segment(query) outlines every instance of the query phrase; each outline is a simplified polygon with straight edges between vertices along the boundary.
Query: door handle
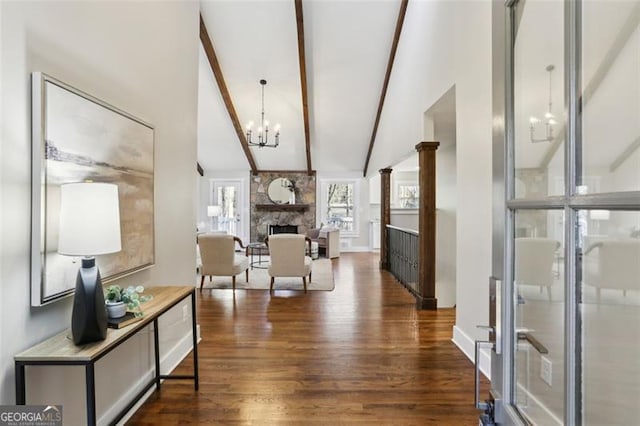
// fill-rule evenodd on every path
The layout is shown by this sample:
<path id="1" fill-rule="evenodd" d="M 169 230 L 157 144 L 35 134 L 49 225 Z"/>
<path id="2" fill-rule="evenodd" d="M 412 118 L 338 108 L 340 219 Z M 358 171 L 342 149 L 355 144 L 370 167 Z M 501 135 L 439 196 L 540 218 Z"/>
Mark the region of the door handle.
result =
<path id="1" fill-rule="evenodd" d="M 517 336 L 518 340 L 526 340 L 530 344 L 541 354 L 548 354 L 548 349 L 536 338 L 532 335 L 530 331 L 525 329 L 526 330 L 517 330 Z"/>

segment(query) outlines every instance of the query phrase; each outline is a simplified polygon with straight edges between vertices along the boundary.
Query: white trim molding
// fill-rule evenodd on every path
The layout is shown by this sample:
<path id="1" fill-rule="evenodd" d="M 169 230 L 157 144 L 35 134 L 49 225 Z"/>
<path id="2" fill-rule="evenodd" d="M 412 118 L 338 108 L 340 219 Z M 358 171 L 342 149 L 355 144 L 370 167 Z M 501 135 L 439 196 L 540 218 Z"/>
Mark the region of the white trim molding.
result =
<path id="1" fill-rule="evenodd" d="M 474 363 L 475 341 L 465 333 L 457 326 L 453 326 L 453 335 L 452 342 Z M 490 350 L 486 348 L 482 348 L 480 351 L 480 370 L 486 378 L 491 379 L 491 357 Z"/>

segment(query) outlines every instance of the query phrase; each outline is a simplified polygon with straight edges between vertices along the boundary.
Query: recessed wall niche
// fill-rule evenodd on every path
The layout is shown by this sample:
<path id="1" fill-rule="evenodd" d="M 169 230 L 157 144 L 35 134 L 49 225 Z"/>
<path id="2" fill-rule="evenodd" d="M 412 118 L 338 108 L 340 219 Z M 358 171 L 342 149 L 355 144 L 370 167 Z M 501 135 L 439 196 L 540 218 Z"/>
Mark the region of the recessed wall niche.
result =
<path id="1" fill-rule="evenodd" d="M 263 241 L 267 235 L 268 225 L 298 225 L 298 233 L 303 234 L 316 226 L 316 177 L 315 172 L 310 176 L 306 172 L 284 171 L 264 171 L 250 177 L 250 241 Z M 293 183 L 295 194 L 295 207 L 291 209 L 290 204 L 284 204 L 279 207 L 269 198 L 267 189 L 273 180 L 284 177 Z M 269 209 L 256 207 L 261 205 L 269 205 Z"/>

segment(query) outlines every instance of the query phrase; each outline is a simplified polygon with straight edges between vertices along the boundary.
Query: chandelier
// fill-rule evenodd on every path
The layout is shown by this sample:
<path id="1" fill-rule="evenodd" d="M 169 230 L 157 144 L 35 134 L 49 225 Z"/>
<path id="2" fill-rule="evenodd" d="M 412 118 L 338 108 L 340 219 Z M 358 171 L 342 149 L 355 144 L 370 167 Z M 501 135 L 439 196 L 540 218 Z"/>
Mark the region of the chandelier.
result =
<path id="1" fill-rule="evenodd" d="M 249 145 L 257 146 L 261 148 L 264 147 L 270 147 L 274 148 L 279 145 L 280 125 L 277 123 L 274 129 L 275 132 L 273 145 L 269 143 L 269 122 L 265 120 L 264 99 L 264 89 L 267 81 L 262 78 L 259 82 L 262 87 L 261 108 L 261 116 L 260 125 L 257 130 L 257 141 L 252 140 L 253 133 L 252 128 L 254 124 L 251 120 L 247 125 L 246 139 Z"/>
<path id="2" fill-rule="evenodd" d="M 529 120 L 530 124 L 530 137 L 532 143 L 545 142 L 551 142 L 554 138 L 554 127 L 557 123 L 554 116 L 551 111 L 552 109 L 552 85 L 551 74 L 554 69 L 554 65 L 549 65 L 545 68 L 549 75 L 549 88 L 548 109 L 544 116 L 544 121 L 532 115 Z M 545 137 L 541 138 L 540 137 L 536 138 L 536 128 L 544 122 L 545 133 Z"/>

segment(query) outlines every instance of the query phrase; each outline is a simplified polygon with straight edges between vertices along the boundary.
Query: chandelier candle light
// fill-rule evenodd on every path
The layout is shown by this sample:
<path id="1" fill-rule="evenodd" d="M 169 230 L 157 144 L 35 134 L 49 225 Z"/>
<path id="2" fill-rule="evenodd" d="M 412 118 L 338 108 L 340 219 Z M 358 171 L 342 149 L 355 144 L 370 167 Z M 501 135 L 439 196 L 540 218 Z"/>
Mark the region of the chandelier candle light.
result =
<path id="1" fill-rule="evenodd" d="M 541 123 L 540 119 L 534 116 L 530 116 L 530 137 L 532 143 L 545 142 L 551 142 L 554 138 L 553 130 L 554 131 L 553 125 L 557 124 L 555 117 L 552 113 L 552 87 L 551 74 L 554 69 L 554 65 L 547 65 L 546 70 L 549 74 L 549 88 L 548 111 L 544 115 L 544 121 L 546 133 L 544 138 L 535 138 L 535 132 L 536 126 Z"/>
<path id="2" fill-rule="evenodd" d="M 257 130 L 258 134 L 258 139 L 256 143 L 252 139 L 253 130 L 252 129 L 254 123 L 250 121 L 247 125 L 247 129 L 246 136 L 248 144 L 261 147 L 271 147 L 275 148 L 279 145 L 280 125 L 276 124 L 274 131 L 275 131 L 274 144 L 269 144 L 269 122 L 265 120 L 264 99 L 264 89 L 267 81 L 263 79 L 259 81 L 262 87 L 261 108 L 261 118 L 260 125 Z"/>

